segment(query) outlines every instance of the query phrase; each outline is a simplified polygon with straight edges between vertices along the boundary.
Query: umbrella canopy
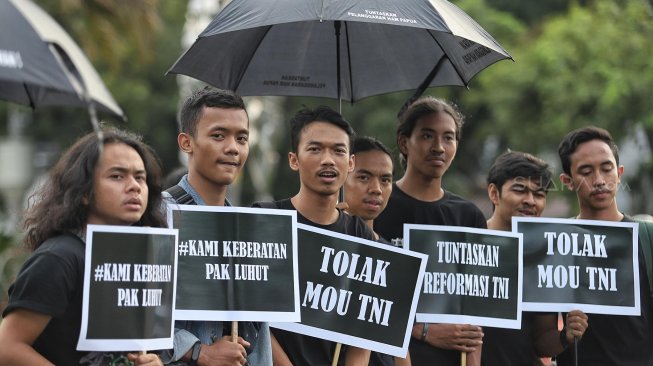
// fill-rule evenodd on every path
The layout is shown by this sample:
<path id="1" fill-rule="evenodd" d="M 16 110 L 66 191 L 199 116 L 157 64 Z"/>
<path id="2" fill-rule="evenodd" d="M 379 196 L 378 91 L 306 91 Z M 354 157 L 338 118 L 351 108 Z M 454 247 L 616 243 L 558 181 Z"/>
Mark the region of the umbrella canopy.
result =
<path id="1" fill-rule="evenodd" d="M 233 90 L 242 95 L 273 95 L 331 97 L 353 102 L 369 96 L 397 91 L 414 89 L 423 83 L 425 87 L 453 85 L 466 86 L 477 73 L 497 61 L 511 57 L 508 52 L 462 10 L 445 0 L 233 0 L 214 19 L 185 54 L 173 65 L 169 72 L 187 75 L 220 88 Z"/>
<path id="2" fill-rule="evenodd" d="M 92 65 L 77 45 L 61 26 L 40 8 L 29 0 L 0 0 L 0 99 L 34 107 L 55 105 L 88 107 L 91 100 L 102 110 L 124 118 L 123 112 L 111 95 Z"/>

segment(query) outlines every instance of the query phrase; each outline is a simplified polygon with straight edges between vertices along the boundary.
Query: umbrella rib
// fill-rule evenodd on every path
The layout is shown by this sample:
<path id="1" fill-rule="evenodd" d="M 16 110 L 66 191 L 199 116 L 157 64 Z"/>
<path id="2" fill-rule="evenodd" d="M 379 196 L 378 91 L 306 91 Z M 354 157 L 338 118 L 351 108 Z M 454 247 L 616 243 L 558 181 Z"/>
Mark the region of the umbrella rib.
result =
<path id="1" fill-rule="evenodd" d="M 236 92 L 250 64 L 253 60 L 253 54 L 255 54 L 259 48 L 264 39 L 266 38 L 271 28 L 271 26 L 266 26 L 265 34 L 261 37 L 260 38 L 257 44 L 253 49 L 252 55 L 251 56 L 247 58 L 247 62 L 243 69 L 244 70 L 246 70 L 239 76 L 238 81 L 235 86 L 233 91 Z"/>
<path id="2" fill-rule="evenodd" d="M 322 0 L 321 10 L 320 14 L 319 21 L 322 22 L 324 18 L 324 10 L 325 12 L 324 0 Z"/>
<path id="3" fill-rule="evenodd" d="M 36 108 L 36 104 L 28 86 L 26 83 L 22 83 L 29 101 L 29 104 L 30 108 L 34 109 Z"/>
<path id="4" fill-rule="evenodd" d="M 468 87 L 468 83 L 465 80 L 456 66 L 452 61 L 451 63 L 453 67 L 453 68 L 456 72 L 456 73 L 462 81 L 465 87 Z M 443 54 L 447 55 L 444 53 L 444 49 L 438 40 L 431 32 L 431 30 L 427 30 L 428 33 L 431 37 L 438 45 L 443 51 Z M 433 77 L 428 82 L 427 87 L 435 76 L 434 74 Z"/>

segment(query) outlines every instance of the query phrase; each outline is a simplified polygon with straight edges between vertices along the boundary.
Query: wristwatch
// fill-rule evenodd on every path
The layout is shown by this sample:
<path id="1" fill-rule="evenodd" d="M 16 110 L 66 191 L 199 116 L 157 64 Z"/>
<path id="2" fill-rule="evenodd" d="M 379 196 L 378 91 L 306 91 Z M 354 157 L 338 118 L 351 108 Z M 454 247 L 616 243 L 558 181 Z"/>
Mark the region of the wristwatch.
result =
<path id="1" fill-rule="evenodd" d="M 192 349 L 191 358 L 189 362 L 188 363 L 189 366 L 196 366 L 198 365 L 198 361 L 201 349 L 201 343 L 202 342 L 198 341 L 193 345 Z"/>

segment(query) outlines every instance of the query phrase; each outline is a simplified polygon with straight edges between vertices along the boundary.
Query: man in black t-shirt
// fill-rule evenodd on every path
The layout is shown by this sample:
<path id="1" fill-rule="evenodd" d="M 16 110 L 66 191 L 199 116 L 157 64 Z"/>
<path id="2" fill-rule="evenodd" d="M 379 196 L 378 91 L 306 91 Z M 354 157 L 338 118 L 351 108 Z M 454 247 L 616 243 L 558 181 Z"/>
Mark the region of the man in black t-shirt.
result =
<path id="1" fill-rule="evenodd" d="M 530 154 L 510 150 L 498 157 L 490 168 L 487 179 L 488 187 L 488 195 L 493 205 L 493 213 L 487 222 L 488 229 L 507 231 L 512 231 L 512 217 L 539 217 L 545 207 L 548 190 L 552 184 L 551 173 L 546 162 Z M 587 326 L 587 315 L 577 309 L 567 314 L 564 334 L 560 334 L 557 328 L 550 329 L 546 324 L 557 324 L 558 313 L 544 313 L 522 312 L 521 329 L 484 327 L 484 343 L 482 349 L 482 366 L 523 365 L 527 366 L 544 365 L 538 355 L 551 357 L 565 350 L 560 337 L 566 337 L 568 343 L 573 342 L 574 337 L 581 338 Z"/>
<path id="2" fill-rule="evenodd" d="M 618 149 L 609 132 L 601 128 L 590 126 L 569 132 L 560 144 L 558 150 L 563 171 L 559 178 L 565 186 L 576 193 L 580 210 L 576 218 L 580 219 L 633 222 L 633 220 L 619 211 L 616 200 L 616 194 L 624 168 L 619 162 Z M 650 278 L 648 278 L 642 250 L 642 246 L 649 246 L 653 244 L 639 241 L 639 268 L 641 312 L 640 316 L 589 314 L 589 326 L 578 345 L 578 365 L 602 366 L 606 365 L 637 366 L 653 365 L 653 313 L 651 307 Z M 574 365 L 573 346 L 569 348 L 558 357 L 558 366 Z M 552 329 L 555 324 L 548 324 Z"/>
<path id="3" fill-rule="evenodd" d="M 102 134 L 93 132 L 81 138 L 65 152 L 49 173 L 49 177 L 34 195 L 39 198 L 25 213 L 24 223 L 26 231 L 25 244 L 32 251 L 9 290 L 9 301 L 2 314 L 4 319 L 0 323 L 0 365 L 61 365 L 98 364 L 102 362 L 117 362 L 125 357 L 119 352 L 113 353 L 77 351 L 77 345 L 82 324 L 83 292 L 86 247 L 83 240 L 88 225 L 122 225 L 165 227 L 165 222 L 161 209 L 160 167 L 154 152 L 135 135 L 118 129 L 102 128 Z M 157 355 L 130 353 L 127 357 L 137 365 L 163 365 Z"/>
<path id="4" fill-rule="evenodd" d="M 271 203 L 254 203 L 255 207 L 271 207 L 297 210 L 297 222 L 328 230 L 373 240 L 374 234 L 359 217 L 350 216 L 337 208 L 338 194 L 348 174 L 354 168 L 354 159 L 349 153 L 354 132 L 348 122 L 344 120 L 340 114 L 328 107 L 322 106 L 314 110 L 304 109 L 296 113 L 290 123 L 292 151 L 288 155 L 290 168 L 300 174 L 300 191 L 291 198 Z M 331 366 L 336 343 L 320 339 L 277 329 L 272 329 L 272 345 L 274 364 L 284 366 L 292 365 Z M 368 366 L 370 351 L 353 347 L 345 347 L 344 357 L 340 357 L 339 365 L 354 366 Z"/>
<path id="5" fill-rule="evenodd" d="M 404 223 L 460 226 L 486 228 L 485 218 L 479 209 L 472 203 L 442 188 L 442 177 L 449 167 L 455 156 L 460 138 L 460 133 L 463 122 L 462 116 L 457 109 L 446 101 L 429 96 L 418 99 L 400 116 L 400 122 L 397 132 L 397 141 L 402 165 L 406 170 L 404 176 L 395 183 L 387 207 L 374 222 L 374 230 L 397 245 L 402 242 Z M 471 366 L 480 366 L 480 355 L 483 333 L 480 327 L 471 325 L 453 324 L 434 324 L 418 323 L 413 327 L 411 343 L 409 348 L 412 365 L 459 365 L 461 361 L 460 353 L 464 351 L 468 355 L 467 364 Z"/>
<path id="6" fill-rule="evenodd" d="M 373 222 L 385 208 L 392 190 L 393 172 L 393 163 L 391 153 L 381 142 L 371 137 L 356 137 L 353 143 L 351 153 L 355 158 L 355 166 L 353 172 L 348 175 L 344 187 L 346 210 L 349 214 L 359 217 L 364 220 L 369 228 L 373 230 Z M 375 233 L 375 240 L 387 241 Z"/>
<path id="7" fill-rule="evenodd" d="M 379 141 L 370 137 L 357 137 L 353 142 L 351 154 L 355 156 L 355 167 L 353 172 L 349 174 L 345 183 L 345 201 L 347 205 L 347 212 L 363 219 L 370 229 L 372 229 L 374 220 L 385 208 L 392 190 L 393 172 L 393 165 L 392 156 L 388 149 Z M 394 358 L 389 355 L 376 352 L 371 352 L 369 366 L 410 366 L 410 358 Z M 375 233 L 375 239 L 380 242 L 390 244 L 389 242 Z"/>

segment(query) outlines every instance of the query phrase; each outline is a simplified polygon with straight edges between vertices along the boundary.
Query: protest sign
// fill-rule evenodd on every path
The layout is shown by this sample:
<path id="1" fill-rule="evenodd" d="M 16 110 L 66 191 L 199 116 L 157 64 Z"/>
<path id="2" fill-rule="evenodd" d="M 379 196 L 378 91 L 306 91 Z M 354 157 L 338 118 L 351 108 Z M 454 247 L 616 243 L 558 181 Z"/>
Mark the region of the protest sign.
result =
<path id="1" fill-rule="evenodd" d="M 404 224 L 404 246 L 408 249 L 424 253 L 429 255 L 416 317 L 417 322 L 458 323 L 517 329 L 521 327 L 521 258 L 522 242 L 521 235 L 510 232 L 451 226 Z"/>
<path id="2" fill-rule="evenodd" d="M 272 323 L 273 327 L 401 357 L 406 356 L 423 273 L 427 256 L 399 248 L 298 223 L 298 252 L 302 259 L 299 266 L 299 279 L 301 298 L 301 323 Z"/>
<path id="3" fill-rule="evenodd" d="M 137 351 L 172 348 L 174 327 L 173 320 L 175 293 L 177 230 L 161 228 L 97 225 L 88 225 L 86 232 L 86 253 L 81 331 L 77 349 L 88 351 Z"/>
<path id="4" fill-rule="evenodd" d="M 588 313 L 623 315 L 640 315 L 640 302 L 638 254 L 638 224 L 631 222 L 620 222 L 588 220 L 513 217 L 512 230 L 524 235 L 524 281 L 530 285 L 524 288 L 523 303 L 524 310 L 535 311 L 567 311 L 578 309 Z"/>
<path id="5" fill-rule="evenodd" d="M 175 318 L 183 320 L 263 321 L 273 319 L 280 321 L 298 321 L 300 315 L 297 277 L 296 224 L 296 211 L 224 206 L 204 206 L 168 204 L 169 226 L 179 229 L 178 263 L 178 285 Z"/>

